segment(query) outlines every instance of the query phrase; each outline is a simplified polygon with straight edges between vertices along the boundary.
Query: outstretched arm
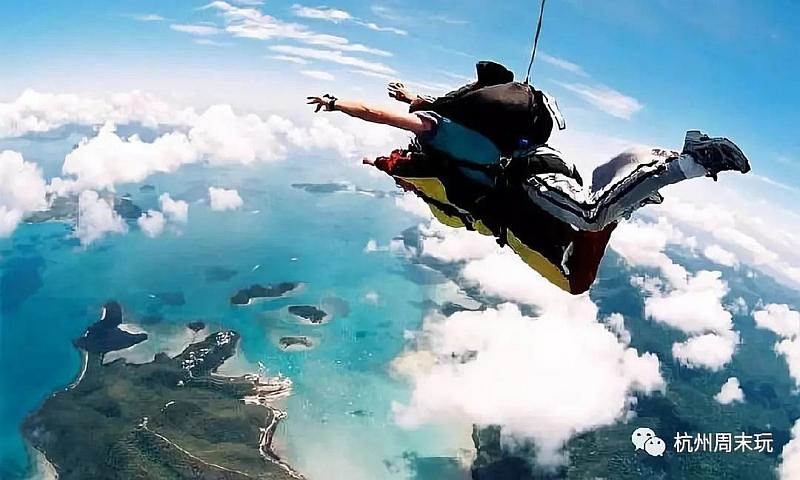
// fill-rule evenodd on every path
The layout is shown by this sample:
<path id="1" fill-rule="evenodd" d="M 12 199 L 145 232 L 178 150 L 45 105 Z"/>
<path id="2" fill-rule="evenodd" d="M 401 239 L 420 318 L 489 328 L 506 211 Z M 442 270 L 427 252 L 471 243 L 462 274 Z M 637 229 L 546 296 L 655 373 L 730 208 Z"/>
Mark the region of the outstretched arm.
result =
<path id="1" fill-rule="evenodd" d="M 417 115 L 406 113 L 399 113 L 379 106 L 366 104 L 358 101 L 348 100 L 340 100 L 327 95 L 322 97 L 307 97 L 308 104 L 316 106 L 316 113 L 321 110 L 330 111 L 340 111 L 350 116 L 374 123 L 383 124 L 409 131 L 417 135 L 429 132 L 433 127 L 432 123 L 424 120 Z"/>

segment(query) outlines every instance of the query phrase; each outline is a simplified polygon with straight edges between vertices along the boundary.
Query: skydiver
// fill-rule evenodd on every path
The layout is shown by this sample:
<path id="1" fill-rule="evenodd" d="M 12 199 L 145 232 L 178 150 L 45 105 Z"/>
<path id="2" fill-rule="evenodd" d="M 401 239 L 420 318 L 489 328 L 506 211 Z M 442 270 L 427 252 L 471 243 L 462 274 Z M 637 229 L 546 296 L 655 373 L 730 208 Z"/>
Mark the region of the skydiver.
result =
<path id="1" fill-rule="evenodd" d="M 722 171 L 748 172 L 750 168 L 747 158 L 735 144 L 726 138 L 711 138 L 697 130 L 691 130 L 686 133 L 682 152 L 660 149 L 626 151 L 594 169 L 591 187 L 586 187 L 573 164 L 564 161 L 559 153 L 544 142 L 512 152 L 511 163 L 523 160 L 528 164 L 552 166 L 561 164 L 567 168 L 535 168 L 521 179 L 533 203 L 560 220 L 582 230 L 599 231 L 611 223 L 628 216 L 645 203 L 659 203 L 662 199 L 658 191 L 661 187 L 699 176 L 715 177 Z M 421 110 L 405 113 L 352 100 L 341 100 L 329 95 L 308 97 L 308 103 L 316 107 L 316 111 L 338 111 L 369 122 L 388 125 L 412 132 L 422 146 L 439 151 L 456 160 L 465 175 L 487 185 L 493 184 L 492 169 L 498 166 L 509 148 L 472 129 L 468 128 L 433 110 Z M 412 94 L 400 84 L 389 84 L 389 95 L 401 101 L 411 100 L 412 105 L 430 105 L 430 101 Z M 502 125 L 497 131 L 505 131 Z M 497 118 L 489 123 L 496 124 Z"/>

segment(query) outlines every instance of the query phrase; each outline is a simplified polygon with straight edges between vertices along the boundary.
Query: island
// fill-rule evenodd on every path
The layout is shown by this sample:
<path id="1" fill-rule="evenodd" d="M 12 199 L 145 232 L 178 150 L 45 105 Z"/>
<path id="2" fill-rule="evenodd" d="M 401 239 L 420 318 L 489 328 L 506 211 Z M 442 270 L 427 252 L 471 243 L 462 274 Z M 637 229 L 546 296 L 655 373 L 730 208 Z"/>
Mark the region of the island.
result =
<path id="1" fill-rule="evenodd" d="M 390 195 L 395 196 L 399 196 L 399 192 L 389 192 L 371 189 L 367 189 L 353 185 L 347 182 L 328 182 L 326 183 L 295 183 L 291 184 L 292 188 L 303 190 L 309 193 L 316 194 L 332 194 L 342 192 L 348 192 L 362 194 L 372 196 L 378 198 L 383 198 Z"/>
<path id="2" fill-rule="evenodd" d="M 282 282 L 265 286 L 258 284 L 240 290 L 230 298 L 231 305 L 249 305 L 258 299 L 262 299 L 279 298 L 297 289 L 301 284 L 297 282 Z"/>
<path id="3" fill-rule="evenodd" d="M 326 194 L 348 191 L 354 191 L 354 187 L 350 184 L 345 182 L 330 182 L 326 183 L 295 183 L 291 184 L 291 187 L 303 190 L 309 193 Z"/>
<path id="4" fill-rule="evenodd" d="M 303 478 L 271 450 L 273 432 L 285 414 L 271 405 L 272 400 L 289 392 L 292 382 L 284 377 L 266 379 L 256 375 L 232 377 L 215 374 L 218 367 L 235 354 L 240 337 L 236 331 L 218 331 L 191 345 L 173 359 L 161 352 L 150 363 L 135 365 L 119 359 L 103 365 L 103 355 L 137 339 L 109 333 L 121 319 L 121 309 L 117 302 L 108 302 L 100 319 L 75 343 L 84 355 L 84 364 L 78 379 L 69 387 L 50 396 L 38 410 L 29 415 L 22 427 L 26 441 L 47 459 L 61 480 L 176 479 L 288 480 Z"/>
<path id="5" fill-rule="evenodd" d="M 154 185 L 149 184 L 145 184 L 141 186 L 140 185 L 139 191 L 145 193 L 150 193 L 155 192 L 156 188 Z"/>
<path id="6" fill-rule="evenodd" d="M 205 329 L 206 327 L 205 323 L 201 321 L 195 321 L 187 324 L 187 328 L 193 331 L 194 332 L 199 332 Z"/>
<path id="7" fill-rule="evenodd" d="M 314 324 L 321 324 L 328 316 L 327 312 L 322 310 L 317 307 L 309 305 L 293 305 L 288 307 L 288 312 L 291 314 L 306 320 Z"/>
<path id="8" fill-rule="evenodd" d="M 115 301 L 110 301 L 103 306 L 100 320 L 88 328 L 84 335 L 74 341 L 75 346 L 84 351 L 101 355 L 112 351 L 124 349 L 140 343 L 148 338 L 147 333 L 130 333 L 119 328 L 123 321 L 122 309 L 119 303 Z"/>
<path id="9" fill-rule="evenodd" d="M 50 203 L 49 209 L 33 212 L 27 215 L 23 220 L 29 223 L 41 223 L 49 221 L 66 221 L 74 219 L 77 214 L 78 208 L 78 196 L 74 195 L 56 196 L 52 195 L 49 197 Z"/>
<path id="10" fill-rule="evenodd" d="M 79 211 L 79 196 L 75 195 L 56 196 L 52 194 L 47 198 L 51 201 L 47 209 L 29 213 L 24 217 L 24 221 L 28 223 L 42 223 L 50 221 L 72 221 L 76 219 Z M 134 220 L 139 218 L 142 213 L 141 207 L 137 206 L 130 197 L 114 197 L 109 194 L 103 194 L 102 198 L 112 203 L 115 212 L 123 218 L 127 220 Z"/>
<path id="11" fill-rule="evenodd" d="M 120 215 L 123 218 L 127 220 L 134 220 L 139 218 L 142 214 L 142 209 L 134 203 L 131 198 L 126 196 L 114 198 L 114 211 Z"/>
<path id="12" fill-rule="evenodd" d="M 223 282 L 228 280 L 237 275 L 239 271 L 219 266 L 214 266 L 206 269 L 205 272 L 205 276 L 206 282 L 212 283 L 213 282 Z"/>
<path id="13" fill-rule="evenodd" d="M 303 336 L 286 336 L 280 338 L 279 343 L 280 347 L 285 350 L 295 347 L 300 347 L 303 349 L 311 349 L 314 345 L 310 338 Z"/>

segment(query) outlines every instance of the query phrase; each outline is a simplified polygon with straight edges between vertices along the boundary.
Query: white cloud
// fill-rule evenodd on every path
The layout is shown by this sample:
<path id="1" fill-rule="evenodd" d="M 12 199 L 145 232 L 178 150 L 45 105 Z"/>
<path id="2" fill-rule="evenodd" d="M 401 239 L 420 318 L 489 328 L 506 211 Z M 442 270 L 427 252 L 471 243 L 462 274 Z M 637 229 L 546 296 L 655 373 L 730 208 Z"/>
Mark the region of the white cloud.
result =
<path id="1" fill-rule="evenodd" d="M 420 232 L 422 236 L 422 255 L 429 256 L 447 262 L 481 259 L 500 250 L 493 237 L 480 235 L 475 232 L 464 229 L 452 229 L 437 222 L 432 222 L 427 226 L 420 226 Z"/>
<path id="2" fill-rule="evenodd" d="M 22 211 L 8 209 L 5 205 L 0 205 L 0 238 L 10 236 L 16 229 L 22 219 L 23 215 Z"/>
<path id="3" fill-rule="evenodd" d="M 224 18 L 226 25 L 225 30 L 233 36 L 263 40 L 295 40 L 308 45 L 333 49 L 341 51 L 358 52 L 384 56 L 392 56 L 389 52 L 356 43 L 352 43 L 344 37 L 318 33 L 301 24 L 286 22 L 263 13 L 256 9 L 250 8 L 240 8 L 223 1 L 214 1 L 205 7 L 216 10 Z"/>
<path id="4" fill-rule="evenodd" d="M 751 267 L 795 289 L 800 289 L 800 254 L 796 247 L 800 240 L 800 217 L 795 212 L 781 207 L 780 193 L 769 187 L 764 187 L 760 181 L 752 181 L 749 176 L 728 176 L 712 188 L 695 188 L 690 181 L 670 187 L 671 191 L 679 193 L 680 198 L 672 192 L 663 204 L 649 207 L 643 212 L 655 212 L 659 215 L 668 216 L 670 220 L 697 231 L 699 236 L 708 238 L 736 256 L 737 262 Z M 743 196 L 742 191 L 748 191 L 748 195 Z"/>
<path id="5" fill-rule="evenodd" d="M 292 6 L 293 12 L 297 17 L 321 20 L 337 23 L 350 21 L 368 28 L 374 31 L 394 33 L 398 35 L 407 35 L 407 31 L 397 28 L 380 26 L 372 22 L 365 21 L 355 17 L 348 12 L 343 10 L 327 7 L 308 7 L 296 4 Z"/>
<path id="6" fill-rule="evenodd" d="M 436 14 L 428 17 L 431 22 L 435 24 L 440 23 L 450 25 L 466 25 L 470 22 L 463 19 L 452 17 L 448 15 L 442 14 Z"/>
<path id="7" fill-rule="evenodd" d="M 800 388 L 800 339 L 796 337 L 792 338 L 787 338 L 776 343 L 774 347 L 776 353 L 783 355 L 788 367 L 790 375 L 795 381 L 798 388 Z"/>
<path id="8" fill-rule="evenodd" d="M 331 81 L 335 80 L 335 76 L 327 72 L 318 70 L 303 70 L 299 73 L 319 80 L 327 81 Z"/>
<path id="9" fill-rule="evenodd" d="M 769 304 L 752 313 L 757 327 L 770 330 L 783 338 L 774 345 L 774 349 L 777 354 L 784 356 L 791 376 L 800 389 L 800 312 L 790 309 L 788 305 L 782 304 Z"/>
<path id="10" fill-rule="evenodd" d="M 302 127 L 296 126 L 287 129 L 286 138 L 288 144 L 298 149 L 307 150 L 333 150 L 343 157 L 347 158 L 360 159 L 366 156 L 374 156 L 385 153 L 408 139 L 403 132 L 381 125 L 367 123 L 350 117 L 335 117 L 318 115 L 307 125 Z"/>
<path id="11" fill-rule="evenodd" d="M 739 342 L 739 336 L 737 332 L 729 331 L 722 334 L 710 333 L 691 337 L 686 341 L 673 344 L 672 349 L 673 357 L 683 365 L 690 368 L 705 368 L 715 371 L 721 370 L 731 359 Z"/>
<path id="12" fill-rule="evenodd" d="M 307 65 L 311 63 L 310 61 L 303 58 L 289 55 L 274 55 L 269 57 L 276 60 L 289 62 L 301 65 Z"/>
<path id="13" fill-rule="evenodd" d="M 185 134 L 174 132 L 157 137 L 152 143 L 143 142 L 137 135 L 124 140 L 116 134 L 116 126 L 112 123 L 106 123 L 99 131 L 96 137 L 82 140 L 78 147 L 66 156 L 62 169 L 63 174 L 74 177 L 63 182 L 55 182 L 54 187 L 59 190 L 77 191 L 85 189 L 106 189 L 113 190 L 116 183 L 126 183 L 139 182 L 155 172 L 171 172 L 183 165 L 198 161 L 198 153 Z"/>
<path id="14" fill-rule="evenodd" d="M 137 220 L 137 223 L 142 231 L 149 237 L 154 238 L 162 234 L 167 221 L 161 212 L 153 210 L 149 210 L 143 213 Z"/>
<path id="15" fill-rule="evenodd" d="M 393 80 L 395 77 L 391 75 L 380 73 L 365 70 L 357 69 L 352 69 L 351 72 L 361 75 L 373 78 L 378 78 L 384 80 Z"/>
<path id="16" fill-rule="evenodd" d="M 338 9 L 327 7 L 308 7 L 297 4 L 293 4 L 292 9 L 293 12 L 297 17 L 323 20 L 338 23 L 343 21 L 352 20 L 354 17 L 348 12 Z"/>
<path id="17" fill-rule="evenodd" d="M 617 313 L 613 313 L 603 320 L 605 324 L 614 332 L 622 343 L 627 345 L 630 344 L 631 339 L 631 335 L 629 331 L 625 328 L 624 318 L 621 314 Z"/>
<path id="18" fill-rule="evenodd" d="M 769 249 L 760 241 L 753 237 L 750 233 L 742 230 L 744 226 L 743 218 L 735 213 L 737 209 L 728 208 L 715 202 L 705 202 L 701 205 L 680 200 L 675 197 L 666 199 L 663 204 L 652 206 L 651 209 L 676 221 L 681 222 L 709 233 L 728 250 L 735 248 L 734 252 L 738 258 L 744 258 L 753 264 L 760 265 L 778 261 L 778 255 Z"/>
<path id="19" fill-rule="evenodd" d="M 80 241 L 82 245 L 86 246 L 99 240 L 110 234 L 121 234 L 127 232 L 127 226 L 122 218 L 114 211 L 112 201 L 108 201 L 100 197 L 97 192 L 90 190 L 86 190 L 81 193 L 79 197 L 79 210 L 78 219 L 75 231 L 75 235 Z"/>
<path id="20" fill-rule="evenodd" d="M 744 402 L 744 394 L 740 386 L 739 380 L 735 377 L 730 377 L 722 386 L 720 392 L 714 396 L 714 399 L 721 404 L 725 405 L 737 402 Z"/>
<path id="21" fill-rule="evenodd" d="M 46 189 L 46 184 L 40 168 L 34 163 L 26 162 L 20 153 L 10 150 L 0 151 L 0 238 L 10 236 L 14 231 L 26 213 L 47 208 Z"/>
<path id="22" fill-rule="evenodd" d="M 800 420 L 796 420 L 791 430 L 791 439 L 783 448 L 781 455 L 781 462 L 777 469 L 777 472 L 780 480 L 796 480 L 800 479 Z"/>
<path id="23" fill-rule="evenodd" d="M 229 43 L 221 42 L 214 40 L 206 38 L 205 38 L 194 39 L 194 43 L 200 45 L 214 46 L 221 47 L 230 45 Z"/>
<path id="24" fill-rule="evenodd" d="M 151 96 L 138 91 L 109 95 L 102 97 L 81 96 L 72 94 L 58 94 L 42 93 L 29 89 L 23 92 L 17 99 L 9 103 L 0 103 L 0 138 L 21 136 L 31 132 L 46 132 L 68 124 L 101 125 L 107 122 L 118 123 L 140 123 L 148 127 L 157 127 L 164 124 L 183 125 L 191 123 L 196 115 L 192 110 L 176 108 Z"/>
<path id="25" fill-rule="evenodd" d="M 202 24 L 171 24 L 170 29 L 179 32 L 202 36 L 217 35 L 224 31 L 215 26 Z"/>
<path id="26" fill-rule="evenodd" d="M 800 188 L 790 185 L 768 177 L 756 174 L 750 174 L 751 178 L 763 182 L 771 187 L 777 187 L 786 191 L 793 194 L 797 194 L 800 193 Z"/>
<path id="27" fill-rule="evenodd" d="M 372 30 L 380 32 L 386 32 L 393 33 L 397 35 L 404 36 L 408 35 L 408 31 L 394 27 L 380 26 L 372 22 L 367 22 L 359 21 L 358 23 Z"/>
<path id="28" fill-rule="evenodd" d="M 425 319 L 422 331 L 409 334 L 415 349 L 401 354 L 396 365 L 414 381 L 414 390 L 409 404 L 395 406 L 398 422 L 410 427 L 451 418 L 471 423 L 500 425 L 505 439 L 511 442 L 533 439 L 539 451 L 538 460 L 545 464 L 560 463 L 562 445 L 575 434 L 615 422 L 630 413 L 633 392 L 650 392 L 664 387 L 657 356 L 627 347 L 630 337 L 621 315 L 615 314 L 599 321 L 597 307 L 588 295 L 573 296 L 555 286 L 529 267 L 508 249 L 500 249 L 492 238 L 448 228 L 434 221 L 420 228 L 422 250 L 418 255 L 461 265 L 459 285 L 474 287 L 484 296 L 535 307 L 536 317 L 524 316 L 515 304 L 507 303 L 481 311 L 460 312 L 446 318 L 436 314 Z"/>
<path id="29" fill-rule="evenodd" d="M 664 252 L 668 245 L 679 245 L 692 250 L 696 245 L 696 239 L 686 236 L 663 217 L 655 223 L 646 223 L 638 220 L 621 224 L 612 238 L 611 246 L 629 265 L 657 268 L 666 279 L 666 283 L 654 279 L 640 278 L 634 283 L 640 286 L 645 296 L 645 313 L 647 317 L 693 336 L 682 342 L 675 343 L 672 348 L 673 355 L 680 363 L 691 368 L 702 367 L 718 370 L 730 361 L 735 351 L 739 336 L 733 329 L 732 315 L 721 303 L 729 290 L 726 282 L 722 280 L 720 271 L 701 271 L 691 275 L 683 266 L 674 263 Z"/>
<path id="30" fill-rule="evenodd" d="M 162 212 L 171 220 L 181 223 L 186 223 L 188 220 L 188 212 L 189 206 L 187 202 L 180 200 L 175 200 L 171 198 L 169 193 L 165 193 L 159 196 L 159 201 Z"/>
<path id="31" fill-rule="evenodd" d="M 269 116 L 265 121 L 255 115 L 237 115 L 229 105 L 216 105 L 209 108 L 201 115 L 188 133 L 188 138 L 199 156 L 215 164 L 226 164 L 237 163 L 250 164 L 256 161 L 273 161 L 283 158 L 287 150 L 285 134 L 294 128 L 292 122 L 275 115 Z"/>
<path id="32" fill-rule="evenodd" d="M 62 169 L 63 178 L 53 178 L 51 189 L 61 195 L 86 189 L 114 190 L 116 184 L 138 182 L 157 172 L 172 172 L 185 165 L 200 162 L 212 164 L 247 164 L 283 160 L 291 149 L 307 151 L 316 150 L 332 150 L 346 158 L 385 152 L 402 140 L 400 133 L 381 125 L 367 124 L 351 118 L 338 118 L 335 127 L 329 116 L 317 115 L 303 127 L 277 115 L 271 115 L 263 119 L 253 114 L 236 114 L 229 105 L 213 105 L 200 115 L 193 114 L 184 118 L 185 122 L 151 142 L 145 142 L 135 135 L 125 139 L 117 135 L 115 124 L 108 122 L 102 126 L 95 137 L 83 139 L 75 149 L 66 156 Z M 125 119 L 124 115 L 114 115 L 118 118 Z"/>
<path id="33" fill-rule="evenodd" d="M 800 312 L 790 309 L 788 305 L 784 304 L 769 304 L 752 313 L 757 327 L 770 330 L 782 337 L 787 338 L 793 338 L 800 335 Z"/>
<path id="34" fill-rule="evenodd" d="M 558 68 L 580 76 L 588 76 L 584 69 L 579 65 L 569 61 L 562 58 L 552 56 L 540 51 L 538 58 L 545 62 L 554 66 Z"/>
<path id="35" fill-rule="evenodd" d="M 644 106 L 636 99 L 604 85 L 596 85 L 592 86 L 578 83 L 558 83 L 564 88 L 576 94 L 605 113 L 620 118 L 628 120 L 636 113 L 641 110 Z"/>
<path id="36" fill-rule="evenodd" d="M 381 63 L 370 61 L 347 55 L 339 50 L 321 50 L 316 48 L 302 47 L 286 45 L 276 45 L 269 48 L 277 53 L 296 57 L 334 63 L 349 66 L 368 71 L 380 74 L 396 74 L 395 70 Z"/>
<path id="37" fill-rule="evenodd" d="M 716 244 L 706 247 L 703 251 L 703 255 L 710 260 L 720 265 L 731 267 L 734 267 L 738 265 L 738 261 L 735 255 Z"/>
<path id="38" fill-rule="evenodd" d="M 167 20 L 163 16 L 156 14 L 134 14 L 128 16 L 135 20 L 145 22 L 158 22 Z"/>
<path id="39" fill-rule="evenodd" d="M 437 73 L 447 77 L 458 81 L 462 83 L 471 83 L 475 81 L 475 79 L 473 76 L 469 76 L 456 73 L 445 70 L 437 70 Z"/>
<path id="40" fill-rule="evenodd" d="M 532 269 L 509 250 L 498 247 L 497 251 L 482 258 L 468 261 L 460 273 L 467 284 L 477 285 L 483 294 L 515 302 L 536 306 L 543 312 L 563 317 L 574 318 L 597 319 L 597 307 L 591 300 L 588 294 L 574 296 L 558 288 Z"/>
<path id="41" fill-rule="evenodd" d="M 243 205 L 243 201 L 236 189 L 228 189 L 213 187 L 208 188 L 211 209 L 215 211 L 235 210 L 239 208 Z"/>
<path id="42" fill-rule="evenodd" d="M 398 422 L 403 426 L 412 427 L 453 418 L 481 425 L 498 424 L 506 438 L 533 439 L 538 450 L 537 460 L 546 466 L 563 462 L 561 448 L 573 435 L 616 422 L 630 410 L 635 392 L 651 392 L 664 387 L 657 357 L 651 354 L 642 355 L 620 343 L 615 335 L 591 318 L 564 317 L 546 314 L 537 318 L 523 316 L 514 304 L 504 304 L 484 311 L 455 313 L 450 318 L 432 317 L 426 320 L 420 341 L 432 354 L 436 362 L 425 362 L 410 370 L 415 386 L 408 405 L 394 405 Z M 474 352 L 474 359 L 462 362 L 463 354 Z"/>
<path id="43" fill-rule="evenodd" d="M 395 205 L 402 210 L 423 218 L 428 219 L 433 218 L 429 207 L 424 201 L 414 194 L 406 191 L 402 196 L 395 197 Z"/>
<path id="44" fill-rule="evenodd" d="M 743 315 L 747 314 L 749 310 L 749 306 L 744 298 L 740 296 L 735 299 L 733 303 L 726 306 L 726 309 L 735 315 Z"/>
<path id="45" fill-rule="evenodd" d="M 722 306 L 721 301 L 728 292 L 728 288 L 726 282 L 722 280 L 720 272 L 708 271 L 702 271 L 688 277 L 686 283 L 679 285 L 665 291 L 650 291 L 651 296 L 645 300 L 645 312 L 648 317 L 689 334 L 709 332 L 724 333 L 732 328 L 732 315 Z"/>
<path id="46" fill-rule="evenodd" d="M 648 223 L 638 220 L 621 223 L 612 236 L 610 246 L 630 265 L 660 269 L 666 278 L 675 284 L 683 282 L 688 274 L 685 268 L 676 264 L 664 253 L 667 246 L 674 245 L 691 248 L 694 243 L 691 237 L 687 237 L 664 218 L 659 218 L 656 223 Z"/>

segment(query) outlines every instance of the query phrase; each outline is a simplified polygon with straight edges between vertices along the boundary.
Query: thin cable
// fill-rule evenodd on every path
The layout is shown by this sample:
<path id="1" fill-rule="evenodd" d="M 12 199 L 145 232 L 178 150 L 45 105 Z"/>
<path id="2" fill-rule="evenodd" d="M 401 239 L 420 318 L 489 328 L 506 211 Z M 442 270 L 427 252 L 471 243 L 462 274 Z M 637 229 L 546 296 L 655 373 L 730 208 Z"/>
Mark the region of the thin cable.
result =
<path id="1" fill-rule="evenodd" d="M 545 5 L 545 0 L 541 0 L 541 5 L 538 23 L 533 44 L 532 52 L 525 79 L 525 84 L 529 83 L 530 74 L 531 70 L 534 60 L 537 48 L 539 38 L 542 26 L 543 18 L 543 13 Z"/>

